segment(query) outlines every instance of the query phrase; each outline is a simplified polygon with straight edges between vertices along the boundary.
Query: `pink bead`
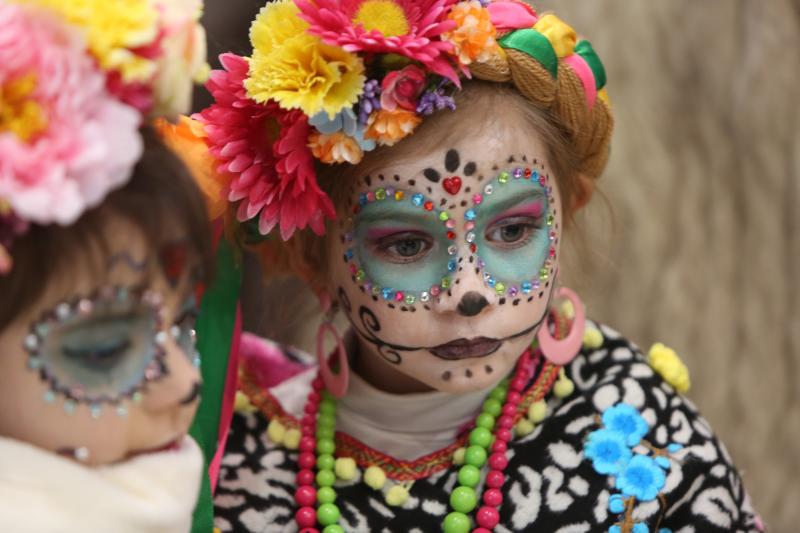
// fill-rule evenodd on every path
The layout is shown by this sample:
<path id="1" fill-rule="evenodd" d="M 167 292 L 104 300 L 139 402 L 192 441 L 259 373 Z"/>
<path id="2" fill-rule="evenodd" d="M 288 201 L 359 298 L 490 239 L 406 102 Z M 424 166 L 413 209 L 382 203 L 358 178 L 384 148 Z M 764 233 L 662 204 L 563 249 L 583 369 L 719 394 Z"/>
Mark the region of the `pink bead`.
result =
<path id="1" fill-rule="evenodd" d="M 492 444 L 491 449 L 492 452 L 505 453 L 507 450 L 507 442 L 499 439 L 496 439 L 494 443 Z"/>
<path id="2" fill-rule="evenodd" d="M 499 470 L 493 469 L 488 472 L 486 479 L 486 485 L 491 488 L 500 488 L 504 485 L 505 478 L 504 474 Z"/>
<path id="3" fill-rule="evenodd" d="M 315 476 L 313 471 L 309 469 L 301 469 L 297 474 L 296 479 L 297 485 L 302 486 L 310 486 L 314 484 L 315 480 Z"/>
<path id="4" fill-rule="evenodd" d="M 515 391 L 518 392 L 522 390 L 524 388 L 525 384 L 525 380 L 524 380 L 520 377 L 515 377 L 512 381 L 510 387 L 511 391 Z"/>
<path id="5" fill-rule="evenodd" d="M 312 382 L 312 388 L 316 391 L 320 391 L 324 388 L 324 383 L 321 377 L 317 376 Z"/>
<path id="6" fill-rule="evenodd" d="M 316 501 L 316 491 L 313 486 L 305 485 L 298 487 L 295 493 L 295 501 L 299 507 L 309 507 L 314 505 Z"/>
<path id="7" fill-rule="evenodd" d="M 302 417 L 301 422 L 301 426 L 309 426 L 313 427 L 315 424 L 315 417 L 307 414 Z"/>
<path id="8" fill-rule="evenodd" d="M 510 404 L 506 403 L 508 404 L 503 405 L 502 412 L 503 415 L 510 416 L 514 416 L 516 412 L 517 406 L 515 405 Z"/>
<path id="9" fill-rule="evenodd" d="M 483 501 L 485 505 L 492 507 L 497 507 L 501 505 L 503 500 L 503 496 L 501 491 L 496 488 L 491 488 L 486 491 L 483 495 Z"/>
<path id="10" fill-rule="evenodd" d="M 311 390 L 313 391 L 309 393 L 308 398 L 308 402 L 319 403 L 321 400 L 321 393 L 315 390 Z"/>
<path id="11" fill-rule="evenodd" d="M 519 392 L 511 391 L 507 393 L 506 403 L 509 404 L 513 404 L 516 406 L 521 400 L 521 395 Z"/>
<path id="12" fill-rule="evenodd" d="M 510 430 L 505 428 L 501 428 L 496 431 L 496 434 L 497 440 L 505 442 L 509 442 L 512 438 L 512 434 Z"/>
<path id="13" fill-rule="evenodd" d="M 298 509 L 295 515 L 295 519 L 297 523 L 300 528 L 309 528 L 313 527 L 316 523 L 317 518 L 315 509 L 309 506 L 305 506 Z"/>
<path id="14" fill-rule="evenodd" d="M 298 464 L 301 469 L 313 469 L 316 463 L 316 458 L 314 454 L 309 452 L 301 452 L 298 459 Z"/>
<path id="15" fill-rule="evenodd" d="M 491 530 L 481 527 L 480 527 L 472 530 L 472 533 L 491 533 Z"/>
<path id="16" fill-rule="evenodd" d="M 500 428 L 504 428 L 509 429 L 513 427 L 513 418 L 508 415 L 504 415 L 499 418 L 497 423 Z"/>
<path id="17" fill-rule="evenodd" d="M 315 404 L 311 402 L 307 402 L 304 407 L 304 411 L 305 415 L 316 415 L 318 408 L 318 404 Z"/>
<path id="18" fill-rule="evenodd" d="M 316 440 L 311 436 L 305 436 L 301 438 L 299 445 L 299 450 L 302 452 L 306 452 L 310 453 L 314 451 L 316 444 Z"/>
<path id="19" fill-rule="evenodd" d="M 505 454 L 497 453 L 496 452 L 491 454 L 488 460 L 489 466 L 493 469 L 499 470 L 501 471 L 507 467 L 508 463 L 508 459 Z"/>
<path id="20" fill-rule="evenodd" d="M 480 508 L 476 514 L 476 522 L 481 526 L 490 530 L 496 526 L 499 522 L 499 512 L 495 508 L 484 506 Z"/>
<path id="21" fill-rule="evenodd" d="M 299 533 L 320 533 L 318 529 L 312 527 L 310 528 L 305 528 L 301 529 Z"/>

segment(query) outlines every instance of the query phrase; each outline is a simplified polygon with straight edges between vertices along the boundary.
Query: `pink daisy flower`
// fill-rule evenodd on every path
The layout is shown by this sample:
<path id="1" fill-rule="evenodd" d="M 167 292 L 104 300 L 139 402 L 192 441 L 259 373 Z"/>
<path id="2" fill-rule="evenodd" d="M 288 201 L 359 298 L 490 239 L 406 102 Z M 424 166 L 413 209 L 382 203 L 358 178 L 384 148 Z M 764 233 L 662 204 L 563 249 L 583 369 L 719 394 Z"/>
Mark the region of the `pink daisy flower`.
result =
<path id="1" fill-rule="evenodd" d="M 458 75 L 452 65 L 450 58 L 453 48 L 451 44 L 441 39 L 442 33 L 455 29 L 455 22 L 446 19 L 448 9 L 456 0 L 294 0 L 300 11 L 299 16 L 310 24 L 309 33 L 320 36 L 326 43 L 339 46 L 349 52 L 369 52 L 401 55 L 423 64 L 429 70 L 459 84 Z"/>
<path id="2" fill-rule="evenodd" d="M 266 235 L 278 225 L 283 239 L 289 239 L 296 229 L 309 227 L 318 234 L 324 233 L 324 219 L 336 217 L 331 199 L 317 186 L 313 155 L 307 145 L 310 128 L 304 115 L 298 111 L 284 111 L 273 101 L 261 105 L 247 97 L 244 82 L 248 75 L 248 60 L 233 54 L 224 54 L 219 58 L 225 70 L 212 72 L 207 87 L 215 99 L 216 103 L 193 117 L 204 124 L 211 154 L 219 161 L 218 172 L 232 175 L 227 195 L 230 202 L 239 202 L 237 217 L 242 222 L 258 217 L 259 232 Z"/>

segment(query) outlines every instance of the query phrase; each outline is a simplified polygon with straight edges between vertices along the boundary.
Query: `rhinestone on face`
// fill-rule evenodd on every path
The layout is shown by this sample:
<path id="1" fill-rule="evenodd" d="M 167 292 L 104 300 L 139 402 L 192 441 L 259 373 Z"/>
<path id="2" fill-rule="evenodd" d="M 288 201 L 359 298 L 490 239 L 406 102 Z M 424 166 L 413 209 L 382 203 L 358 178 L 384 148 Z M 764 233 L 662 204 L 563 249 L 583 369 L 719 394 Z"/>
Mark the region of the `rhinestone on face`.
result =
<path id="1" fill-rule="evenodd" d="M 356 280 L 359 282 L 363 281 L 365 279 L 366 275 L 364 270 L 359 269 L 356 273 Z"/>
<path id="2" fill-rule="evenodd" d="M 123 418 L 127 416 L 128 414 L 128 407 L 124 404 L 118 404 L 116 408 L 116 413 L 119 417 Z"/>
<path id="3" fill-rule="evenodd" d="M 397 302 L 402 302 L 404 299 L 404 293 L 401 291 L 397 291 L 394 296 L 394 300 Z"/>
<path id="4" fill-rule="evenodd" d="M 515 179 L 517 179 L 522 178 L 523 174 L 523 169 L 521 168 L 515 168 L 513 172 L 513 175 Z"/>
<path id="5" fill-rule="evenodd" d="M 484 281 L 487 281 L 492 277 L 490 273 L 484 271 L 483 276 Z"/>
<path id="6" fill-rule="evenodd" d="M 168 339 L 168 335 L 167 333 L 163 331 L 159 331 L 155 336 L 155 340 L 156 344 L 160 346 L 164 346 L 166 343 Z"/>
<path id="7" fill-rule="evenodd" d="M 468 221 L 474 221 L 477 215 L 474 209 L 470 209 L 465 212 L 465 219 Z"/>
<path id="8" fill-rule="evenodd" d="M 24 342 L 24 346 L 26 350 L 30 351 L 34 351 L 38 348 L 39 344 L 39 340 L 37 336 L 33 334 L 30 334 L 25 337 Z"/>
<path id="9" fill-rule="evenodd" d="M 426 291 L 423 291 L 420 295 L 420 301 L 423 302 L 428 302 L 430 299 L 430 293 Z"/>
<path id="10" fill-rule="evenodd" d="M 38 358 L 34 357 L 30 357 L 28 361 L 27 365 L 30 370 L 32 370 L 36 371 L 41 369 L 43 365 L 42 361 Z"/>
<path id="11" fill-rule="evenodd" d="M 505 291 L 506 287 L 503 283 L 496 283 L 495 287 L 494 287 L 496 292 L 498 295 L 502 295 Z"/>
<path id="12" fill-rule="evenodd" d="M 443 211 L 439 213 L 439 220 L 444 222 L 448 220 L 449 220 L 450 217 L 448 212 L 444 211 Z"/>
<path id="13" fill-rule="evenodd" d="M 417 207 L 421 207 L 424 203 L 424 196 L 421 194 L 417 193 L 412 196 L 411 200 L 413 205 Z"/>
<path id="14" fill-rule="evenodd" d="M 390 288 L 385 288 L 381 291 L 383 299 L 388 301 L 389 300 L 393 299 L 394 295 L 394 291 Z"/>
<path id="15" fill-rule="evenodd" d="M 380 188 L 375 191 L 375 199 L 379 201 L 381 201 L 385 199 L 387 194 L 386 190 L 382 188 Z"/>
<path id="16" fill-rule="evenodd" d="M 102 412 L 102 405 L 100 404 L 95 403 L 90 406 L 90 414 L 92 418 L 97 419 L 101 416 Z"/>
<path id="17" fill-rule="evenodd" d="M 481 204 L 483 199 L 482 195 L 478 194 L 474 194 L 472 199 L 474 204 L 476 205 L 480 205 Z"/>
<path id="18" fill-rule="evenodd" d="M 444 277 L 441 281 L 441 287 L 444 289 L 448 289 L 450 286 L 451 281 L 450 278 L 446 277 Z"/>
<path id="19" fill-rule="evenodd" d="M 405 296 L 404 302 L 408 305 L 413 305 L 416 301 L 416 300 L 415 296 L 409 294 Z"/>
<path id="20" fill-rule="evenodd" d="M 550 213 L 547 217 L 547 224 L 548 226 L 552 226 L 554 221 L 554 216 L 551 214 Z"/>
<path id="21" fill-rule="evenodd" d="M 367 198 L 368 202 L 372 202 L 375 201 L 375 192 L 371 191 L 367 192 Z"/>
<path id="22" fill-rule="evenodd" d="M 395 193 L 395 189 L 392 187 L 387 187 L 385 191 L 387 197 L 393 197 Z"/>
<path id="23" fill-rule="evenodd" d="M 430 290 L 430 294 L 434 297 L 438 296 L 441 292 L 441 288 L 438 286 L 432 286 Z"/>
<path id="24" fill-rule="evenodd" d="M 451 272 L 455 272 L 455 271 L 457 267 L 457 263 L 455 259 L 451 259 L 448 263 L 448 271 Z"/>
<path id="25" fill-rule="evenodd" d="M 47 390 L 43 395 L 43 400 L 47 403 L 54 403 L 56 399 L 56 393 L 51 390 Z"/>
<path id="26" fill-rule="evenodd" d="M 531 282 L 526 281 L 521 284 L 521 290 L 523 294 L 530 294 L 532 290 L 532 286 Z"/>
<path id="27" fill-rule="evenodd" d="M 131 397 L 132 401 L 137 404 L 142 402 L 143 398 L 142 393 L 138 391 L 135 391 Z"/>
<path id="28" fill-rule="evenodd" d="M 353 249 L 350 248 L 345 251 L 345 257 L 348 261 L 353 259 L 354 255 L 354 253 Z"/>
<path id="29" fill-rule="evenodd" d="M 488 277 L 490 278 L 486 281 L 487 285 L 491 288 L 494 288 L 496 283 L 496 281 L 494 277 Z"/>
<path id="30" fill-rule="evenodd" d="M 470 231 L 474 229 L 475 225 L 475 223 L 473 222 L 467 222 L 465 225 L 465 230 Z"/>
<path id="31" fill-rule="evenodd" d="M 433 202 L 429 201 L 426 201 L 423 205 L 424 209 L 428 211 L 432 211 L 434 207 L 434 206 Z"/>
<path id="32" fill-rule="evenodd" d="M 178 325 L 174 325 L 170 327 L 169 332 L 173 339 L 177 339 L 180 337 L 181 333 L 181 329 Z"/>
<path id="33" fill-rule="evenodd" d="M 508 295 L 513 298 L 517 296 L 519 292 L 518 288 L 515 286 L 513 286 L 508 289 Z"/>
<path id="34" fill-rule="evenodd" d="M 455 228 L 456 224 L 455 225 L 455 220 L 451 219 L 450 219 L 446 221 L 446 227 L 451 230 Z"/>
<path id="35" fill-rule="evenodd" d="M 71 308 L 69 304 L 65 303 L 60 303 L 55 309 L 55 314 L 59 321 L 65 321 L 70 317 L 71 313 Z"/>
<path id="36" fill-rule="evenodd" d="M 402 191 L 396 191 L 394 195 L 395 200 L 397 201 L 401 201 L 404 199 L 405 195 L 406 194 Z"/>
<path id="37" fill-rule="evenodd" d="M 76 407 L 76 402 L 70 399 L 69 399 L 64 402 L 63 408 L 66 414 L 69 415 L 73 415 L 75 412 L 77 405 Z"/>
<path id="38" fill-rule="evenodd" d="M 473 232 L 468 232 L 465 237 L 467 243 L 472 243 L 475 241 L 476 237 L 475 233 Z"/>
<path id="39" fill-rule="evenodd" d="M 364 206 L 368 203 L 368 198 L 367 194 L 363 193 L 359 195 L 359 205 Z"/>
<path id="40" fill-rule="evenodd" d="M 93 308 L 93 302 L 87 299 L 82 299 L 78 302 L 77 309 L 81 315 L 86 316 L 92 312 Z"/>
<path id="41" fill-rule="evenodd" d="M 449 255 L 454 255 L 457 253 L 458 249 L 456 245 L 450 245 L 447 250 Z"/>
<path id="42" fill-rule="evenodd" d="M 509 178 L 509 173 L 505 171 L 502 171 L 498 176 L 498 182 L 502 184 L 508 183 L 507 182 Z"/>
<path id="43" fill-rule="evenodd" d="M 487 184 L 484 189 L 484 194 L 489 195 L 490 195 L 493 193 L 494 189 L 493 185 L 491 184 Z"/>

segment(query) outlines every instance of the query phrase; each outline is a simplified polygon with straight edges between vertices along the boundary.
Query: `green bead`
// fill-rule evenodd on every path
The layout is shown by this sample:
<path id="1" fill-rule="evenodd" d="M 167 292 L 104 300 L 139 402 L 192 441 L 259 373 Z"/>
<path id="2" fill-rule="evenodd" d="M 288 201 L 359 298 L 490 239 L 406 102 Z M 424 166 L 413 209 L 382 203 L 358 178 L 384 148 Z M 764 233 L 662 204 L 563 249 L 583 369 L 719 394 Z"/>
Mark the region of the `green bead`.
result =
<path id="1" fill-rule="evenodd" d="M 319 427 L 316 432 L 316 437 L 319 441 L 319 439 L 333 439 L 335 432 L 334 428 L 330 427 Z"/>
<path id="2" fill-rule="evenodd" d="M 335 461 L 334 457 L 330 454 L 322 454 L 318 456 L 316 464 L 318 470 L 334 470 Z"/>
<path id="3" fill-rule="evenodd" d="M 443 211 L 439 213 L 439 219 L 444 222 L 448 220 L 450 217 L 449 218 L 449 213 L 445 211 Z"/>
<path id="4" fill-rule="evenodd" d="M 342 527 L 337 524 L 332 524 L 328 526 L 327 526 L 323 529 L 323 533 L 345 533 L 345 531 Z"/>
<path id="5" fill-rule="evenodd" d="M 490 414 L 486 413 L 481 413 L 476 419 L 476 427 L 484 428 L 491 431 L 494 427 L 495 423 L 495 417 Z"/>
<path id="6" fill-rule="evenodd" d="M 502 406 L 500 402 L 491 397 L 484 401 L 482 409 L 483 411 L 492 415 L 496 417 L 500 415 L 502 411 Z"/>
<path id="7" fill-rule="evenodd" d="M 333 454 L 335 450 L 335 445 L 333 440 L 325 438 L 326 439 L 317 439 L 317 453 L 321 455 L 326 454 Z"/>
<path id="8" fill-rule="evenodd" d="M 335 415 L 325 414 L 320 414 L 317 419 L 317 426 L 318 428 L 322 427 L 327 428 L 334 428 L 336 421 Z"/>
<path id="9" fill-rule="evenodd" d="M 331 470 L 320 470 L 316 476 L 316 482 L 319 487 L 331 487 L 335 482 L 336 478 L 335 473 Z"/>
<path id="10" fill-rule="evenodd" d="M 450 494 L 450 505 L 455 511 L 463 513 L 470 513 L 477 506 L 477 496 L 475 491 L 473 488 L 465 486 L 459 486 Z"/>
<path id="11" fill-rule="evenodd" d="M 483 427 L 477 427 L 470 432 L 469 440 L 470 444 L 480 446 L 484 448 L 488 448 L 491 444 L 492 435 L 490 431 Z"/>
<path id="12" fill-rule="evenodd" d="M 480 446 L 471 446 L 467 448 L 465 455 L 465 463 L 473 466 L 477 468 L 482 467 L 485 463 L 487 459 L 487 452 L 485 448 Z"/>
<path id="13" fill-rule="evenodd" d="M 444 533 L 469 533 L 471 527 L 471 523 L 469 517 L 463 513 L 459 512 L 451 512 L 446 517 L 443 524 L 443 529 Z"/>
<path id="14" fill-rule="evenodd" d="M 317 491 L 317 501 L 321 504 L 332 503 L 336 500 L 337 496 L 336 491 L 331 487 L 328 486 L 324 487 L 320 487 Z"/>
<path id="15" fill-rule="evenodd" d="M 319 410 L 320 414 L 323 414 L 335 416 L 337 408 L 335 401 L 323 400 L 320 404 Z"/>
<path id="16" fill-rule="evenodd" d="M 324 526 L 332 525 L 337 523 L 340 517 L 340 510 L 334 503 L 324 503 L 319 506 L 317 510 L 317 519 L 320 524 Z"/>
<path id="17" fill-rule="evenodd" d="M 469 487 L 476 487 L 480 480 L 480 470 L 474 466 L 468 464 L 463 466 L 459 469 L 458 476 L 458 482 L 462 485 Z"/>
<path id="18" fill-rule="evenodd" d="M 489 398 L 493 399 L 499 402 L 504 402 L 506 398 L 507 392 L 507 388 L 502 386 L 496 386 L 490 393 Z"/>

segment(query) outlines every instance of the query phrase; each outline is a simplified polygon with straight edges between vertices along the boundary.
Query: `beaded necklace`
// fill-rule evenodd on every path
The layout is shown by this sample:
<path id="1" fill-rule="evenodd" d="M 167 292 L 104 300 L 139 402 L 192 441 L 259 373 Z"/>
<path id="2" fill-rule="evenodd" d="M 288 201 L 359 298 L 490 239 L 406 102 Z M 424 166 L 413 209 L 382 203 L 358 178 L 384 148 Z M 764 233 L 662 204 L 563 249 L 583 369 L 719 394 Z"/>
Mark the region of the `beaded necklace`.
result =
<path id="1" fill-rule="evenodd" d="M 480 480 L 482 467 L 489 466 L 481 505 L 475 514 L 477 526 L 471 533 L 490 533 L 499 522 L 499 508 L 503 499 L 501 489 L 505 481 L 504 471 L 508 464 L 507 445 L 511 439 L 514 420 L 526 384 L 534 373 L 540 354 L 533 358 L 530 350 L 526 350 L 517 363 L 513 378 L 502 381 L 493 389 L 485 401 L 470 433 L 463 464 L 458 471 L 458 486 L 451 492 L 449 500 L 451 511 L 444 519 L 442 529 L 443 533 L 468 533 L 472 527 L 470 515 L 478 506 L 479 498 L 475 488 Z M 322 533 L 345 533 L 339 523 L 341 512 L 335 503 L 336 493 L 333 487 L 336 479 L 334 454 L 335 450 L 334 436 L 337 405 L 335 398 L 326 391 L 321 376 L 317 374 L 307 399 L 301 424 L 297 481 L 295 501 L 298 506 L 295 518 L 301 533 L 319 533 L 318 525 L 323 527 Z"/>

